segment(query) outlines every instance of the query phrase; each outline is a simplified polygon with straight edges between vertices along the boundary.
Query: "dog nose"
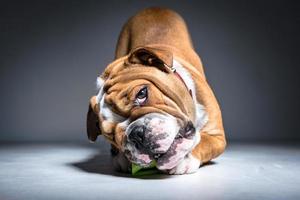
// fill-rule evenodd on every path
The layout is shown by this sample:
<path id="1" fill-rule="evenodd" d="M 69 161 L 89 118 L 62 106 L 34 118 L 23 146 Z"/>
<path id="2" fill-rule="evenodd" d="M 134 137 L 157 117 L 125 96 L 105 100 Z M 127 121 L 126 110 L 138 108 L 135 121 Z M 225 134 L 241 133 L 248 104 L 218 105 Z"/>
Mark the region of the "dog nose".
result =
<path id="1" fill-rule="evenodd" d="M 137 126 L 133 128 L 128 137 L 130 138 L 128 139 L 134 143 L 138 146 L 142 146 L 143 143 L 145 138 L 145 126 Z"/>

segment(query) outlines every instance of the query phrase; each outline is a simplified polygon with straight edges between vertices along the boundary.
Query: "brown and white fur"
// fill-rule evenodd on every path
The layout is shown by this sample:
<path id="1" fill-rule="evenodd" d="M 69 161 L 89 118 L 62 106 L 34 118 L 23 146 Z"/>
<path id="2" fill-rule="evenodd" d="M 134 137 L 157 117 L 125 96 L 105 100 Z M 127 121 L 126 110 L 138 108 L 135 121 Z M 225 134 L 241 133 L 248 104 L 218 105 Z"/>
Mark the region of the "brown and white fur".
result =
<path id="1" fill-rule="evenodd" d="M 122 171 L 128 171 L 132 162 L 146 167 L 155 159 L 158 169 L 169 174 L 178 174 L 193 173 L 203 164 L 218 156 L 224 151 L 226 143 L 220 108 L 212 90 L 206 80 L 201 61 L 194 49 L 184 20 L 176 13 L 168 9 L 156 8 L 150 8 L 142 11 L 133 17 L 125 24 L 119 37 L 115 55 L 115 60 L 109 64 L 97 81 L 99 93 L 91 98 L 87 122 L 88 137 L 91 141 L 95 141 L 98 135 L 103 134 L 112 145 L 115 153 L 114 162 L 116 168 Z"/>

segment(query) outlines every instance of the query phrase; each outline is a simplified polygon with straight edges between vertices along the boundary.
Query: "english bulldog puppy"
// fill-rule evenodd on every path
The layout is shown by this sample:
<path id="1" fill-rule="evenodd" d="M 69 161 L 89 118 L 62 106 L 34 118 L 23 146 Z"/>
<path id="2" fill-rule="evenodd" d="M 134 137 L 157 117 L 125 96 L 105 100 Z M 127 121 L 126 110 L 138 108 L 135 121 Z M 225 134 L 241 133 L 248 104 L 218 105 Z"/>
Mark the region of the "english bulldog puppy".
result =
<path id="1" fill-rule="evenodd" d="M 196 172 L 200 166 L 221 154 L 225 150 L 226 143 L 220 108 L 212 90 L 206 80 L 201 61 L 194 49 L 184 20 L 176 13 L 168 9 L 156 8 L 149 8 L 140 12 L 128 20 L 122 30 L 117 44 L 114 61 L 107 66 L 105 70 L 97 79 L 97 84 L 99 91 L 97 95 L 91 98 L 87 118 L 87 131 L 89 140 L 95 141 L 98 135 L 102 134 L 112 145 L 114 167 L 118 170 L 125 172 L 129 171 L 132 163 L 145 167 L 149 166 L 152 161 L 156 161 L 158 169 L 167 174 L 183 174 Z"/>

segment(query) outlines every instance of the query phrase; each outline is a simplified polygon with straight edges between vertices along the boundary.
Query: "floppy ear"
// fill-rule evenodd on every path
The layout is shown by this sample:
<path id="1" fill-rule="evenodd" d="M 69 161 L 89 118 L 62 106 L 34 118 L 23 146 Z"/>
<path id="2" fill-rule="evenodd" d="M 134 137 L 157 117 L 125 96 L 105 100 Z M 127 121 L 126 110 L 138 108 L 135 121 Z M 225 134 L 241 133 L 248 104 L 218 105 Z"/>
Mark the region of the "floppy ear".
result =
<path id="1" fill-rule="evenodd" d="M 150 66 L 154 66 L 165 72 L 169 72 L 168 73 L 172 72 L 173 60 L 173 54 L 169 51 L 162 49 L 155 48 L 149 47 L 139 47 L 131 51 L 128 58 L 128 62 L 134 64 L 141 64 Z"/>
<path id="2" fill-rule="evenodd" d="M 101 134 L 101 132 L 99 126 L 99 119 L 98 115 L 99 111 L 99 107 L 97 103 L 97 99 L 96 96 L 93 96 L 90 100 L 89 107 L 87 115 L 87 133 L 89 140 L 94 142 L 97 138 L 97 136 Z"/>

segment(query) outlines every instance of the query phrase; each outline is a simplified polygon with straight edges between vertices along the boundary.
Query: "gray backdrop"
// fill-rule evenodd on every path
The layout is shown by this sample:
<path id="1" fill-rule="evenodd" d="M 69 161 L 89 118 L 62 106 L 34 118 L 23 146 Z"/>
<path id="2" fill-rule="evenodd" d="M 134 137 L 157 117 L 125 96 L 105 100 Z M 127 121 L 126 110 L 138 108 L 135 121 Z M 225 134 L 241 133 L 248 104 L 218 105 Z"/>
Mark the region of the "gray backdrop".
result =
<path id="1" fill-rule="evenodd" d="M 95 77 L 112 61 L 117 38 L 121 28 L 127 19 L 141 9 L 154 5 L 172 8 L 183 16 L 187 23 L 196 49 L 203 61 L 208 80 L 221 104 L 226 132 L 229 140 L 293 140 L 300 139 L 299 127 L 299 33 L 299 5 L 292 1 L 111 1 L 10 1 L 2 2 L 0 8 L 0 43 L 0 88 L 1 92 L 0 107 L 1 114 L 0 127 L 0 141 L 86 141 L 85 120 L 89 97 L 95 93 Z"/>

